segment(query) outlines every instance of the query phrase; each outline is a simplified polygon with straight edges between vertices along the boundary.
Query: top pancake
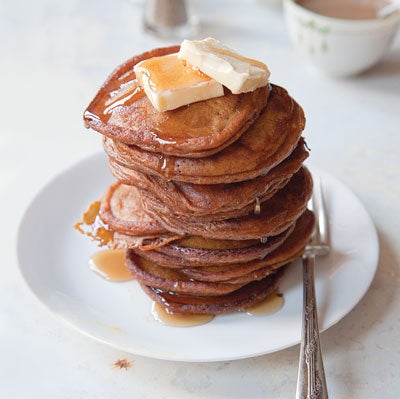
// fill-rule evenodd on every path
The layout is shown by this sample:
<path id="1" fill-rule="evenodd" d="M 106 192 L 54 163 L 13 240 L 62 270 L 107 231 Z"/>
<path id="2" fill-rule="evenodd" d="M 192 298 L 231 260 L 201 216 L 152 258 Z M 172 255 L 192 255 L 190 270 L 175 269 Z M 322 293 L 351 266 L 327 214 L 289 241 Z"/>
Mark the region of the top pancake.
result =
<path id="1" fill-rule="evenodd" d="M 198 102 L 169 111 L 159 112 L 154 108 L 142 89 L 138 85 L 133 69 L 134 65 L 143 60 L 153 57 L 174 53 L 180 50 L 178 46 L 164 48 L 159 48 L 131 58 L 116 69 L 105 82 L 84 113 L 84 119 L 85 125 L 111 138 L 127 144 L 132 144 L 148 151 L 160 152 L 169 155 L 189 157 L 204 157 L 220 151 L 239 138 L 242 134 L 257 118 L 267 102 L 270 88 L 266 85 L 252 92 L 235 95 L 225 88 L 225 96 Z"/>
<path id="2" fill-rule="evenodd" d="M 194 158 L 170 156 L 164 154 L 147 151 L 132 145 L 127 145 L 119 141 L 106 138 L 104 142 L 104 148 L 111 159 L 127 168 L 138 170 L 144 173 L 153 174 L 169 180 L 181 181 L 198 184 L 207 184 L 230 183 L 251 179 L 267 173 L 291 154 L 294 149 L 298 144 L 305 125 L 305 117 L 302 109 L 283 88 L 273 85 L 271 91 L 267 105 L 255 123 L 236 141 L 216 154 L 203 158 L 192 159 Z"/>

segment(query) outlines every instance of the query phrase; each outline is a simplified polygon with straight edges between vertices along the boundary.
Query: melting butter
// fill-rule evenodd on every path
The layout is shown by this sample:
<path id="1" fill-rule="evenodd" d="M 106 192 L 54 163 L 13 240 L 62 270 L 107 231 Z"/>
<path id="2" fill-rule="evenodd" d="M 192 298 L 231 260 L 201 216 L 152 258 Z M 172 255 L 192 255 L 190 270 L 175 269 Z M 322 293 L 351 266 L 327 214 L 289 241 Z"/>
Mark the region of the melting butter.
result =
<path id="1" fill-rule="evenodd" d="M 224 94 L 222 85 L 213 79 L 188 65 L 185 61 L 178 58 L 177 53 L 168 55 L 150 58 L 140 62 L 134 67 L 134 69 L 138 83 L 144 90 L 151 103 L 157 110 L 161 112 L 175 109 L 184 105 L 220 96 Z"/>
<path id="2" fill-rule="evenodd" d="M 270 74 L 267 66 L 262 62 L 249 58 L 241 56 L 215 39 L 211 38 L 201 40 L 185 40 L 182 42 L 178 57 L 186 61 L 191 65 L 230 89 L 235 94 L 253 91 L 256 89 L 267 85 Z"/>

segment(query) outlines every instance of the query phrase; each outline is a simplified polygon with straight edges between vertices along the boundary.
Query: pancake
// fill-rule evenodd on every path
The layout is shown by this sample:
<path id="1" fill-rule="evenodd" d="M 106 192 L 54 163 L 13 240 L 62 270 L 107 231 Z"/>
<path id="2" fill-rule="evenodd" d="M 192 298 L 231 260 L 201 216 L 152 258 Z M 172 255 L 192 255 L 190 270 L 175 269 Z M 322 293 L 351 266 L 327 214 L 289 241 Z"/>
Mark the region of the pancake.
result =
<path id="1" fill-rule="evenodd" d="M 154 207 L 150 208 L 147 203 L 142 203 L 142 206 L 149 215 L 156 220 L 168 231 L 173 232 L 179 235 L 192 235 L 215 239 L 245 240 L 278 235 L 294 223 L 299 216 L 303 213 L 312 194 L 312 177 L 306 168 L 302 167 L 291 179 L 285 187 L 277 192 L 274 196 L 263 204 L 259 214 L 252 213 L 243 217 L 207 222 L 181 217 L 177 217 L 171 213 L 163 214 L 163 207 Z"/>
<path id="2" fill-rule="evenodd" d="M 134 186 L 124 185 L 118 182 L 111 186 L 102 200 L 99 214 L 102 221 L 112 230 L 128 235 L 152 237 L 163 235 L 185 236 L 189 235 L 215 239 L 241 240 L 256 239 L 280 234 L 296 221 L 305 209 L 312 192 L 312 178 L 306 168 L 302 167 L 291 179 L 287 185 L 276 193 L 273 197 L 264 203 L 259 214 L 252 213 L 243 217 L 207 222 L 203 222 L 193 219 L 186 220 L 182 217 L 177 217 L 170 213 L 163 213 L 164 207 L 156 208 L 149 207 L 148 203 L 144 201 L 141 190 Z"/>
<path id="3" fill-rule="evenodd" d="M 101 245 L 106 245 L 110 248 L 139 248 L 143 250 L 152 250 L 182 237 L 166 230 L 156 221 L 155 221 L 144 212 L 141 206 L 140 196 L 135 187 L 128 187 L 116 182 L 108 188 L 99 205 L 95 210 L 91 212 L 90 218 L 85 218 L 84 214 L 81 222 L 77 223 L 75 227 L 82 233 L 87 235 L 93 239 L 99 241 Z M 82 227 L 85 225 L 89 226 L 91 231 L 85 232 Z"/>
<path id="4" fill-rule="evenodd" d="M 154 250 L 164 246 L 173 241 L 179 238 L 179 236 L 167 234 L 165 234 L 153 237 L 145 236 L 136 236 L 115 232 L 113 232 L 112 236 L 112 240 L 107 244 L 109 248 L 114 249 L 130 249 L 137 248 L 144 251 Z"/>
<path id="5" fill-rule="evenodd" d="M 235 95 L 225 88 L 223 96 L 190 104 L 170 111 L 157 112 L 138 84 L 132 67 L 146 58 L 178 52 L 179 46 L 158 49 L 133 57 L 117 68 L 106 81 L 84 113 L 85 125 L 104 135 L 103 143 L 111 172 L 119 180 L 109 187 L 102 199 L 89 209 L 76 227 L 82 232 L 84 224 L 93 228 L 87 235 L 112 248 L 126 248 L 126 265 L 148 295 L 174 313 L 215 314 L 242 311 L 264 299 L 276 290 L 288 264 L 302 253 L 314 227 L 314 215 L 305 208 L 312 193 L 312 176 L 302 164 L 309 154 L 302 136 L 306 119 L 302 109 L 283 87 L 268 85 L 247 93 Z"/>
<path id="6" fill-rule="evenodd" d="M 270 272 L 281 266 L 290 262 L 298 257 L 303 251 L 314 228 L 315 219 L 312 213 L 307 210 L 299 219 L 293 232 L 284 240 L 283 244 L 271 251 L 263 258 L 253 260 L 244 264 L 240 263 L 218 264 L 213 266 L 190 268 L 182 268 L 187 277 L 202 281 L 222 281 L 238 283 L 262 278 L 268 274 L 262 274 L 269 270 Z M 244 277 L 247 280 L 239 280 Z"/>
<path id="7" fill-rule="evenodd" d="M 169 111 L 159 112 L 154 108 L 143 91 L 138 86 L 133 68 L 137 63 L 148 58 L 179 52 L 179 46 L 168 47 L 156 49 L 134 57 L 125 62 L 112 73 L 101 88 L 84 113 L 84 121 L 87 126 L 104 135 L 123 143 L 135 145 L 145 150 L 160 152 L 167 155 L 190 157 L 205 157 L 220 151 L 239 138 L 243 133 L 258 117 L 267 102 L 270 89 L 267 85 L 252 92 L 235 95 L 225 88 L 224 96 L 198 102 Z"/>
<path id="8" fill-rule="evenodd" d="M 268 296 L 277 291 L 279 283 L 285 272 L 282 267 L 277 272 L 259 281 L 255 281 L 243 286 L 237 290 L 225 295 L 215 296 L 193 296 L 176 294 L 149 286 L 142 284 L 143 290 L 154 300 L 162 304 L 170 313 L 197 314 L 211 314 L 215 315 L 220 314 L 244 311 L 267 298 Z"/>
<path id="9" fill-rule="evenodd" d="M 262 203 L 271 197 L 277 191 L 285 185 L 293 174 L 297 172 L 308 155 L 302 138 L 299 144 L 290 156 L 266 174 L 253 179 L 231 184 L 194 184 L 175 181 L 168 181 L 157 176 L 145 174 L 119 165 L 110 159 L 109 162 L 111 171 L 118 180 L 127 185 L 134 185 L 144 190 L 145 196 L 150 202 L 155 197 L 168 211 L 178 216 L 182 215 L 191 216 L 205 220 L 227 219 L 233 216 L 242 216 L 251 212 L 254 208 L 256 201 Z"/>
<path id="10" fill-rule="evenodd" d="M 132 250 L 128 250 L 126 254 L 126 264 L 129 270 L 137 281 L 141 284 L 149 285 L 155 288 L 181 294 L 208 296 L 221 295 L 229 293 L 239 289 L 244 284 L 236 284 L 215 282 L 209 282 L 197 281 L 186 276 L 183 272 L 178 269 L 164 268 L 151 261 L 140 256 Z"/>
<path id="11" fill-rule="evenodd" d="M 104 149 L 112 160 L 126 168 L 137 170 L 143 173 L 155 175 L 168 180 L 180 181 L 198 184 L 212 184 L 237 182 L 255 178 L 264 175 L 290 155 L 297 145 L 305 125 L 305 120 L 303 110 L 285 90 L 278 86 L 273 86 L 269 98 L 267 105 L 257 120 L 241 137 L 228 147 L 211 156 L 200 158 L 194 158 L 171 156 L 161 153 L 147 151 L 137 146 L 124 144 L 123 142 L 108 138 L 104 138 Z"/>
<path id="12" fill-rule="evenodd" d="M 244 291 L 248 291 L 249 287 L 258 286 L 257 281 L 264 286 L 264 290 L 255 290 L 260 293 L 266 291 L 264 284 L 274 282 L 276 277 L 282 273 L 276 271 L 298 257 L 308 240 L 314 225 L 314 218 L 312 212 L 306 211 L 299 220 L 295 229 L 278 249 L 262 260 L 241 264 L 233 264 L 225 265 L 223 271 L 220 266 L 190 269 L 173 269 L 162 267 L 153 262 L 146 259 L 138 254 L 138 251 L 128 250 L 126 257 L 127 266 L 134 276 L 140 283 L 144 289 L 154 300 L 159 301 L 172 312 L 207 313 L 213 314 L 230 312 L 239 310 L 237 299 L 246 297 L 239 295 Z M 245 296 L 250 300 L 245 305 L 240 301 L 240 310 L 263 299 L 257 295 L 250 301 L 253 295 L 247 292 Z M 172 307 L 167 306 L 171 303 Z"/>
<path id="13" fill-rule="evenodd" d="M 245 240 L 236 241 L 224 239 L 222 240 L 216 240 L 199 236 L 186 236 L 181 238 L 174 243 L 178 247 L 182 248 L 185 252 L 188 248 L 192 249 L 211 250 L 239 249 L 244 248 L 259 244 L 260 240 L 259 239 Z M 262 240 L 264 244 L 268 240 Z M 183 254 L 179 254 L 180 257 Z"/>
<path id="14" fill-rule="evenodd" d="M 231 269 L 232 264 L 239 267 L 239 264 L 264 259 L 266 255 L 273 251 L 287 239 L 294 229 L 294 224 L 278 236 L 269 237 L 264 243 L 259 240 L 234 241 L 232 240 L 214 240 L 206 239 L 207 243 L 213 241 L 217 246 L 219 241 L 224 242 L 224 248 L 218 249 L 197 248 L 188 246 L 184 246 L 179 245 L 180 240 L 173 241 L 164 246 L 151 251 L 135 251 L 143 257 L 152 261 L 163 267 L 171 268 L 186 269 L 193 277 L 196 272 L 192 272 L 192 268 L 197 268 L 201 269 L 199 272 L 200 277 L 204 274 L 201 270 L 212 270 L 212 266 L 222 270 Z M 206 281 L 214 281 L 212 280 L 203 280 Z"/>
<path id="15" fill-rule="evenodd" d="M 147 215 L 142 206 L 140 190 L 133 186 L 122 185 L 118 181 L 108 188 L 107 193 L 102 197 L 99 215 L 102 221 L 112 230 L 131 235 L 143 235 L 147 236 L 162 235 L 169 232 L 162 225 L 152 218 Z"/>
<path id="16" fill-rule="evenodd" d="M 104 223 L 99 216 L 101 205 L 101 201 L 95 201 L 90 204 L 87 210 L 83 213 L 80 221 L 74 224 L 74 228 L 79 232 L 97 242 L 99 246 L 107 246 L 112 249 L 137 248 L 144 250 L 153 250 L 161 246 L 166 245 L 170 242 L 182 237 L 175 235 L 169 233 L 165 233 L 152 236 L 151 231 L 142 231 L 142 235 L 136 231 L 136 235 L 131 235 L 117 232 Z M 137 225 L 143 228 L 144 224 L 140 224 L 140 217 L 139 215 Z M 115 218 L 115 216 L 110 211 L 111 216 Z M 135 224 L 134 219 L 129 222 Z"/>

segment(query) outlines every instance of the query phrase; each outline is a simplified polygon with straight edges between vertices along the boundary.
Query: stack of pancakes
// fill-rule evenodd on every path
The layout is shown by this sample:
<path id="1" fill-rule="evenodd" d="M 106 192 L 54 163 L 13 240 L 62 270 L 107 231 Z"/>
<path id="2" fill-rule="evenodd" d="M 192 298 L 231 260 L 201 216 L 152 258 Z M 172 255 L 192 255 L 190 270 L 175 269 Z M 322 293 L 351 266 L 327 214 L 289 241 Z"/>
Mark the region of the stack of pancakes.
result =
<path id="1" fill-rule="evenodd" d="M 148 295 L 172 312 L 183 313 L 216 314 L 243 310 L 261 301 L 277 289 L 285 266 L 301 254 L 311 234 L 314 223 L 313 214 L 305 208 L 312 191 L 312 178 L 302 164 L 308 155 L 301 133 L 306 125 L 302 109 L 283 88 L 273 85 L 262 87 L 252 92 L 235 95 L 226 89 L 224 96 L 190 104 L 171 111 L 157 112 L 137 83 L 133 69 L 135 64 L 147 58 L 177 52 L 180 47 L 171 47 L 152 51 L 130 59 L 113 72 L 89 106 L 84 115 L 86 125 L 104 135 L 104 146 L 112 173 L 117 179 L 102 198 L 99 213 L 100 222 L 113 234 L 108 244 L 111 248 L 127 248 L 126 264 Z"/>

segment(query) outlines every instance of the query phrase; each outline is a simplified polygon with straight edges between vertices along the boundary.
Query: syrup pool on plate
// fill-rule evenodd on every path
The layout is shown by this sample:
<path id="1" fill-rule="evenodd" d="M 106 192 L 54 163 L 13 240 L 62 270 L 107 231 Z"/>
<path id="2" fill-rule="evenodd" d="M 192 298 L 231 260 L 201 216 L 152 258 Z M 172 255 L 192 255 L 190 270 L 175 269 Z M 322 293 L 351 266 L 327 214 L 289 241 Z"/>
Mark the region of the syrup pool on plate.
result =
<path id="1" fill-rule="evenodd" d="M 269 295 L 266 299 L 259 303 L 247 309 L 246 314 L 253 316 L 258 316 L 269 315 L 277 312 L 283 307 L 284 303 L 284 298 L 282 294 L 278 293 L 274 293 Z"/>
<path id="2" fill-rule="evenodd" d="M 125 249 L 110 249 L 99 251 L 93 254 L 89 262 L 90 269 L 102 277 L 109 281 L 116 282 L 128 281 L 134 279 L 126 266 L 125 261 Z M 154 319 L 167 326 L 184 327 L 190 327 L 205 324 L 214 319 L 215 315 L 191 314 L 183 314 L 168 312 L 167 308 L 159 303 L 153 301 L 151 311 Z M 259 303 L 247 309 L 246 313 L 251 316 L 263 316 L 275 313 L 283 307 L 284 303 L 284 298 L 282 294 L 278 293 L 273 293 Z"/>
<path id="3" fill-rule="evenodd" d="M 191 314 L 185 314 L 171 313 L 166 310 L 166 308 L 157 302 L 153 302 L 152 307 L 152 313 L 154 318 L 161 323 L 169 326 L 182 327 L 190 327 L 205 324 L 211 321 L 214 317 L 213 315 Z"/>
<path id="4" fill-rule="evenodd" d="M 117 249 L 115 250 L 105 250 L 99 251 L 92 255 L 89 261 L 89 265 L 92 270 L 99 275 L 107 280 L 115 282 L 121 282 L 130 280 L 134 279 L 125 264 L 125 249 Z"/>

